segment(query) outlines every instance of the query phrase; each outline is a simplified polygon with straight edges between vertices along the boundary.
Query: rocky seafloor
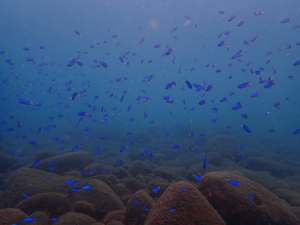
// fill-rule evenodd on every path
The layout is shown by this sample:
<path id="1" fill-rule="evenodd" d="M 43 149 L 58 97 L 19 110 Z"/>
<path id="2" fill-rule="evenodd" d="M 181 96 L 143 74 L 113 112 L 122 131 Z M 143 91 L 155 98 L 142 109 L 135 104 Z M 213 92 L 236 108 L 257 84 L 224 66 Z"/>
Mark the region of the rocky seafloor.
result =
<path id="1" fill-rule="evenodd" d="M 259 150 L 252 150 L 242 164 L 237 160 L 233 160 L 227 148 L 234 144 L 234 137 L 220 135 L 207 142 L 205 146 L 208 158 L 207 167 L 204 171 L 198 159 L 186 161 L 178 156 L 167 155 L 168 163 L 158 153 L 155 160 L 142 159 L 138 160 L 131 157 L 130 152 L 125 164 L 116 163 L 117 157 L 106 157 L 99 161 L 87 151 L 67 152 L 58 152 L 54 150 L 41 150 L 32 155 L 29 163 L 25 167 L 18 159 L 0 152 L 0 185 L 2 192 L 0 198 L 0 225 L 22 224 L 93 225 L 138 225 L 145 224 L 149 225 L 172 224 L 200 225 L 209 224 L 252 224 L 278 224 L 287 225 L 300 224 L 300 164 L 292 160 L 284 164 L 285 159 L 281 159 L 280 163 L 265 159 L 262 155 L 256 154 Z M 201 175 L 201 180 L 195 179 L 195 174 Z M 215 147 L 217 142 L 222 143 L 220 148 Z M 230 158 L 232 163 L 227 164 Z M 38 159 L 39 163 L 33 165 Z"/>

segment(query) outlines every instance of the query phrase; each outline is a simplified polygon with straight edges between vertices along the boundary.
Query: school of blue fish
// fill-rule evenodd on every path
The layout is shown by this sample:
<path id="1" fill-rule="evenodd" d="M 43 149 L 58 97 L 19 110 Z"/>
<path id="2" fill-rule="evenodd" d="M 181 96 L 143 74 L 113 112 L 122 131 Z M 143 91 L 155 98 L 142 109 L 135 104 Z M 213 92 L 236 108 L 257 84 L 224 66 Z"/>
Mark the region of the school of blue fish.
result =
<path id="1" fill-rule="evenodd" d="M 233 26 L 240 30 L 247 25 L 248 19 L 237 13 L 220 10 L 214 14 L 225 23 L 224 30 L 215 37 L 215 46 L 218 52 L 208 53 L 212 46 L 203 44 L 198 56 L 192 54 L 190 59 L 182 59 L 179 52 L 183 51 L 180 36 L 183 29 L 201 29 L 200 23 L 190 27 L 193 16 L 182 16 L 182 21 L 189 20 L 183 25 L 176 24 L 163 32 L 167 39 L 158 38 L 154 40 L 146 37 L 154 28 L 150 26 L 143 27 L 139 24 L 134 28 L 140 31 L 136 47 L 125 52 L 118 50 L 119 46 L 125 46 L 127 41 L 122 39 L 123 33 L 113 33 L 111 28 L 100 38 L 104 39 L 95 43 L 84 43 L 85 32 L 76 29 L 68 31 L 75 37 L 81 40 L 87 47 L 83 51 L 75 48 L 70 57 L 58 62 L 55 58 L 47 59 L 43 55 L 43 51 L 52 51 L 46 45 L 26 46 L 18 50 L 20 54 L 26 53 L 24 63 L 30 64 L 31 71 L 36 75 L 36 80 L 27 80 L 26 75 L 13 72 L 22 65 L 15 63 L 16 56 L 11 55 L 9 47 L 0 50 L 1 74 L 9 74 L 2 80 L 1 87 L 10 87 L 11 94 L 6 95 L 2 94 L 2 101 L 10 103 L 11 108 L 1 111 L 1 142 L 19 142 L 32 147 L 33 152 L 44 148 L 43 143 L 45 139 L 59 145 L 58 151 L 88 151 L 94 154 L 101 154 L 102 145 L 97 142 L 106 140 L 106 129 L 114 130 L 115 138 L 121 137 L 121 145 L 110 150 L 119 153 L 121 158 L 115 163 L 126 164 L 121 155 L 133 147 L 138 158 L 147 158 L 147 160 L 156 160 L 155 151 L 148 149 L 148 144 L 137 138 L 140 132 L 129 124 L 137 122 L 141 127 L 153 125 L 153 132 L 162 131 L 162 136 L 168 143 L 168 151 L 192 151 L 203 142 L 206 133 L 187 132 L 186 137 L 196 138 L 187 145 L 181 145 L 173 131 L 180 128 L 182 121 L 174 121 L 171 125 L 156 121 L 176 113 L 181 113 L 183 117 L 190 117 L 188 110 L 200 112 L 206 107 L 211 108 L 211 123 L 225 130 L 243 131 L 243 135 L 253 135 L 254 126 L 248 119 L 255 117 L 268 117 L 272 112 L 292 103 L 299 111 L 299 102 L 295 102 L 287 95 L 284 101 L 273 100 L 272 107 L 266 108 L 265 114 L 257 115 L 251 108 L 247 108 L 247 103 L 256 101 L 263 105 L 262 96 L 276 86 L 287 88 L 284 83 L 292 81 L 300 69 L 300 55 L 289 57 L 289 48 L 300 48 L 300 41 L 282 46 L 263 52 L 256 52 L 261 56 L 245 62 L 243 58 L 247 55 L 248 48 L 254 47 L 258 39 L 266 33 L 258 29 L 249 40 L 240 39 L 240 43 L 231 42 L 230 38 L 236 34 L 226 30 Z M 82 135 L 88 134 L 90 139 L 97 139 L 93 148 L 89 149 L 84 148 L 86 139 L 79 140 L 74 144 L 57 137 L 44 134 L 50 130 L 66 128 L 65 134 L 70 136 L 74 133 Z M 277 26 L 284 26 L 287 33 L 300 32 L 300 21 L 295 21 L 291 18 L 279 19 L 273 23 Z M 226 86 L 216 79 L 214 83 L 206 83 L 205 78 L 211 74 L 221 74 L 231 80 L 242 80 L 238 85 Z M 219 122 L 224 108 L 229 106 L 237 120 L 244 119 L 238 126 Z M 293 71 L 294 75 L 286 74 L 286 71 L 278 71 L 277 65 L 272 63 L 271 56 L 277 54 L 288 58 L 287 71 Z M 139 68 L 152 63 L 152 72 L 133 77 L 126 72 L 127 68 Z M 57 109 L 58 113 L 49 110 L 49 115 L 39 115 L 33 123 L 30 117 L 30 113 L 42 107 Z M 214 62 L 205 62 L 205 54 L 214 54 L 227 63 L 227 69 L 221 67 L 222 63 Z M 101 77 L 101 83 L 106 84 L 107 90 L 90 91 L 96 84 L 94 76 L 88 74 L 95 73 Z M 198 148 L 196 154 L 205 171 L 209 159 L 202 149 Z M 300 135 L 300 122 L 290 125 L 289 136 Z M 23 157 L 29 152 L 6 148 L 8 153 Z M 164 79 L 157 90 L 158 98 L 149 91 L 157 85 L 157 77 Z M 242 75 L 223 74 L 233 67 L 239 67 Z M 261 17 L 262 22 L 268 13 L 261 10 L 252 13 L 252 17 Z M 163 60 L 167 67 L 160 71 L 155 68 L 155 62 Z M 71 192 L 88 191 L 91 187 L 87 185 L 80 188 L 70 188 Z M 154 116 L 144 109 L 148 106 L 157 110 L 160 117 Z M 114 53 L 103 53 L 100 48 L 105 45 L 110 46 Z M 251 94 L 245 98 L 240 99 L 245 88 L 251 90 Z M 38 86 L 38 92 L 30 100 L 32 86 Z M 101 127 L 103 133 L 100 137 L 95 134 L 95 126 Z M 245 145 L 236 148 L 242 160 Z M 81 78 L 81 89 L 73 80 L 72 76 Z M 67 180 L 65 185 L 76 186 L 77 181 Z M 274 127 L 270 127 L 264 131 L 272 134 L 277 131 Z M 24 116 L 14 116 L 15 109 L 24 112 Z M 181 106 L 182 111 L 178 112 L 171 107 L 175 104 Z M 195 181 L 201 181 L 201 170 L 198 174 L 194 174 Z M 232 186 L 241 186 L 238 181 L 228 181 Z M 221 96 L 213 94 L 216 89 L 225 94 Z M 160 186 L 153 188 L 152 193 L 160 192 Z M 206 76 L 192 76 L 189 74 L 202 74 L 205 69 Z M 111 73 L 117 73 L 119 78 L 111 79 Z M 93 176 L 94 171 L 79 171 Z M 190 99 L 197 99 L 198 104 L 192 105 Z M 141 51 L 150 51 L 146 59 Z M 35 219 L 29 217 L 22 222 L 31 222 Z M 169 68 L 176 69 L 176 74 L 168 72 Z M 42 160 L 37 160 L 31 165 L 36 166 Z M 141 94 L 132 97 L 133 90 Z M 48 166 L 51 172 L 56 162 Z M 118 126 L 125 128 L 125 132 L 118 130 Z M 174 39 L 176 44 L 169 45 L 168 41 L 174 44 Z M 241 112 L 238 116 L 233 112 Z M 57 218 L 51 218 L 54 223 Z M 176 212 L 173 208 L 169 212 Z M 140 204 L 137 200 L 134 204 Z M 103 171 L 109 172 L 108 168 Z M 162 102 L 165 107 L 161 107 Z"/>

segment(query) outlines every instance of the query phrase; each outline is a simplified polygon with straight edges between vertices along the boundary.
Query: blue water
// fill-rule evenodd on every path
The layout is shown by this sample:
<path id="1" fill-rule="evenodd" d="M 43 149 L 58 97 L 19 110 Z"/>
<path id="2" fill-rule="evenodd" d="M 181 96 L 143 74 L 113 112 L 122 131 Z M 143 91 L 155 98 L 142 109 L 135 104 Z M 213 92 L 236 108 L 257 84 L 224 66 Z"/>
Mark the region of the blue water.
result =
<path id="1" fill-rule="evenodd" d="M 159 156 L 167 151 L 175 151 L 183 157 L 204 156 L 206 142 L 217 135 L 226 134 L 234 136 L 239 140 L 238 147 L 244 145 L 248 148 L 263 149 L 277 154 L 286 154 L 288 159 L 299 160 L 299 154 L 296 150 L 300 145 L 299 135 L 292 134 L 300 127 L 299 66 L 292 66 L 300 57 L 300 28 L 290 29 L 295 25 L 300 23 L 300 15 L 297 0 L 286 2 L 278 0 L 251 1 L 76 1 L 2 1 L 0 9 L 0 49 L 6 52 L 0 55 L 1 93 L 1 121 L 8 121 L 0 125 L 1 151 L 12 155 L 25 154 L 24 162 L 28 162 L 29 158 L 35 151 L 48 149 L 70 153 L 75 146 L 80 145 L 79 151 L 88 151 L 96 155 L 93 150 L 100 146 L 98 154 L 102 154 L 102 159 L 109 156 L 126 161 L 126 152 L 134 153 L 138 157 L 146 149 L 155 154 L 152 160 L 160 161 Z M 205 86 L 214 84 L 213 90 L 196 92 L 196 88 L 189 89 L 183 79 Z M 250 68 L 254 71 L 261 70 L 260 76 L 264 79 L 272 78 L 278 83 L 267 89 L 259 81 L 259 77 L 252 74 Z M 32 102 L 43 102 L 41 106 L 19 104 L 17 99 L 26 99 Z M 68 61 L 79 56 L 83 67 L 75 64 L 71 67 L 67 67 Z M 72 94 L 86 88 L 87 92 L 71 101 Z M 246 53 L 241 57 L 234 60 L 230 58 L 241 49 Z M 237 89 L 238 85 L 245 82 L 252 82 L 251 86 L 244 89 Z M 242 43 L 246 40 L 250 41 L 258 31 L 258 38 L 248 46 Z M 166 103 L 162 95 L 169 95 L 175 104 Z M 104 61 L 109 66 L 109 70 L 99 66 L 98 60 Z M 176 87 L 165 90 L 165 86 L 173 81 L 177 83 Z M 240 109 L 232 110 L 238 101 L 246 105 Z M 171 47 L 176 48 L 170 55 L 161 56 Z M 118 55 L 132 65 L 126 66 L 119 61 Z M 83 120 L 76 114 L 81 111 L 88 113 Z M 148 82 L 144 75 L 155 74 L 154 79 Z M 247 133 L 241 127 L 242 123 L 251 129 L 251 133 Z M 259 98 L 249 98 L 251 93 L 261 93 Z M 150 101 L 136 100 L 138 96 L 148 97 Z M 225 39 L 225 45 L 219 48 L 216 44 Z M 263 15 L 255 16 L 254 12 L 264 10 Z M 226 21 L 234 14 L 239 15 L 230 22 Z M 34 57 L 34 62 L 26 62 L 26 57 Z M 207 100 L 207 105 L 197 105 L 202 100 Z M 9 65 L 4 59 L 11 59 L 14 65 Z M 180 145 L 182 149 L 173 149 L 171 145 Z M 280 108 L 273 107 L 276 102 L 282 103 Z M 123 153 L 119 152 L 122 146 L 128 147 Z M 289 18 L 293 21 L 286 23 L 279 22 Z M 274 160 L 269 154 L 265 154 L 264 158 Z M 248 119 L 241 118 L 241 114 L 248 114 Z M 240 27 L 236 26 L 243 20 L 247 21 Z M 153 48 L 157 44 L 163 44 L 162 48 Z M 125 100 L 119 101 L 125 90 Z M 217 113 L 212 112 L 213 107 L 220 109 Z M 219 102 L 224 97 L 230 98 L 225 102 Z M 232 35 L 223 35 L 224 31 L 229 31 Z M 123 78 L 123 82 L 117 82 L 115 78 Z M 196 132 L 194 137 L 189 136 L 189 132 Z M 285 153 L 285 147 L 294 150 Z M 29 144 L 29 140 L 34 140 L 36 145 Z M 17 128 L 17 121 L 21 122 L 21 128 Z M 37 128 L 44 128 L 41 132 L 37 134 Z M 292 45 L 290 49 L 283 48 L 288 44 Z M 100 122 L 107 118 L 108 124 Z M 113 34 L 119 34 L 118 38 L 113 38 Z M 132 105 L 132 109 L 127 111 L 128 105 Z M 62 114 L 64 118 L 59 118 L 56 114 Z M 223 9 L 226 14 L 217 13 Z M 56 136 L 61 142 L 52 139 Z M 266 55 L 270 50 L 275 53 Z M 22 50 L 26 46 L 30 51 Z M 192 67 L 196 67 L 195 71 L 190 71 Z M 101 112 L 102 106 L 107 112 Z M 15 128 L 11 131 L 5 131 L 9 128 Z M 80 31 L 80 36 L 73 31 Z M 238 153 L 243 155 L 243 148 Z M 131 53 L 139 53 L 135 57 Z M 268 64 L 264 64 L 268 60 L 272 61 Z M 229 68 L 228 62 L 234 66 Z M 103 119 L 105 113 L 110 114 Z M 270 133 L 268 129 L 276 129 Z M 47 90 L 53 85 L 52 91 Z M 216 73 L 217 68 L 222 72 Z M 83 131 L 86 127 L 91 130 Z M 170 33 L 177 26 L 177 30 Z M 143 36 L 145 40 L 140 44 Z M 198 135 L 205 132 L 205 136 Z M 138 26 L 144 29 L 139 31 Z M 70 85 L 65 84 L 72 80 Z M 232 91 L 235 95 L 229 96 Z M 125 132 L 130 131 L 132 136 Z"/>

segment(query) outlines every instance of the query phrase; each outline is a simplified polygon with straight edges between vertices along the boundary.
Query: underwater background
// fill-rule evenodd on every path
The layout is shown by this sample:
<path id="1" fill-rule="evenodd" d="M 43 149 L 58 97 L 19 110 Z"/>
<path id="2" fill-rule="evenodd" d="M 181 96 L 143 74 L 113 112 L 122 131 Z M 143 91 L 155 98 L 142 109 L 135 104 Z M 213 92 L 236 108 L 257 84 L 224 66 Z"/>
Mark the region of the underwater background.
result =
<path id="1" fill-rule="evenodd" d="M 300 134 L 300 97 L 299 93 L 300 49 L 300 9 L 298 0 L 230 1 L 215 0 L 211 1 L 66 1 L 16 1 L 0 1 L 0 34 L 1 117 L 0 132 L 1 174 L 0 185 L 3 196 L 10 189 L 16 174 L 23 169 L 30 168 L 64 176 L 74 169 L 79 173 L 74 177 L 89 178 L 95 175 L 93 169 L 84 169 L 91 163 L 100 163 L 103 167 L 98 174 L 111 173 L 118 167 L 128 171 L 137 161 L 152 170 L 153 178 L 160 177 L 171 183 L 183 179 L 197 186 L 205 173 L 216 171 L 235 171 L 265 187 L 292 206 L 300 206 L 300 165 L 299 160 Z M 91 162 L 81 164 L 80 160 L 68 161 L 68 154 L 88 151 Z M 145 185 L 156 202 L 158 196 L 154 196 L 162 186 L 145 181 Z M 3 208 L 14 207 L 21 199 L 11 202 L 9 193 L 1 203 Z M 62 172 L 57 165 L 58 160 L 47 158 L 62 156 L 67 168 Z M 262 172 L 273 181 L 267 182 L 258 172 Z M 69 197 L 77 191 L 70 187 L 68 191 Z M 140 174 L 132 169 L 130 178 Z M 284 188 L 286 194 L 275 189 Z M 98 222 L 104 215 L 95 218 Z M 271 182 L 279 185 L 267 186 Z"/>

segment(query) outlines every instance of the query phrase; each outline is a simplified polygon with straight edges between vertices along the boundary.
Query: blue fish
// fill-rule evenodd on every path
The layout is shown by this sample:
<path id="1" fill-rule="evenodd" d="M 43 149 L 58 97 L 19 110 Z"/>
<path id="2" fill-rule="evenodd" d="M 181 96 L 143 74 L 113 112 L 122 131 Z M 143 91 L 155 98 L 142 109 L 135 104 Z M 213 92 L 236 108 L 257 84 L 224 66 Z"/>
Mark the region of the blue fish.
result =
<path id="1" fill-rule="evenodd" d="M 172 145 L 172 148 L 175 149 L 180 149 L 183 148 L 179 145 Z"/>
<path id="2" fill-rule="evenodd" d="M 296 135 L 300 133 L 300 129 L 299 129 L 295 130 L 296 131 L 292 134 Z"/>
<path id="3" fill-rule="evenodd" d="M 159 185 L 158 187 L 153 188 L 151 192 L 152 193 L 157 193 L 160 189 Z"/>
<path id="4" fill-rule="evenodd" d="M 244 83 L 243 83 L 239 85 L 238 86 L 239 89 L 242 89 L 250 86 L 253 84 L 250 82 L 246 82 Z"/>
<path id="5" fill-rule="evenodd" d="M 230 180 L 229 183 L 236 186 L 240 186 L 240 183 L 239 182 L 234 180 Z"/>
<path id="6" fill-rule="evenodd" d="M 73 66 L 76 62 L 76 59 L 74 58 L 70 60 L 67 65 L 69 67 Z"/>
<path id="7" fill-rule="evenodd" d="M 100 61 L 99 59 L 99 64 L 106 69 L 110 69 L 108 65 L 103 61 Z"/>
<path id="8" fill-rule="evenodd" d="M 232 107 L 233 110 L 236 110 L 241 108 L 245 106 L 245 104 L 241 104 L 239 101 L 235 106 Z"/>
<path id="9" fill-rule="evenodd" d="M 257 11 L 253 13 L 255 14 L 254 15 L 258 16 L 263 14 L 265 12 L 263 11 Z"/>
<path id="10" fill-rule="evenodd" d="M 192 89 L 192 84 L 186 79 L 184 79 L 185 82 L 188 87 L 188 88 Z"/>
<path id="11" fill-rule="evenodd" d="M 260 95 L 260 93 L 254 93 L 249 96 L 252 98 L 261 96 Z"/>
<path id="12" fill-rule="evenodd" d="M 34 221 L 36 219 L 32 217 L 29 217 L 23 220 L 24 223 L 30 223 Z"/>
<path id="13" fill-rule="evenodd" d="M 251 133 L 251 130 L 249 129 L 250 128 L 245 125 L 241 125 L 242 129 L 248 133 Z"/>
<path id="14" fill-rule="evenodd" d="M 73 31 L 79 36 L 81 36 L 80 32 L 76 30 Z"/>
<path id="15" fill-rule="evenodd" d="M 247 20 L 244 20 L 240 22 L 237 26 L 239 27 L 243 25 L 246 21 Z"/>
<path id="16" fill-rule="evenodd" d="M 93 152 L 99 152 L 100 148 L 96 148 Z"/>
<path id="17" fill-rule="evenodd" d="M 80 189 L 83 190 L 89 190 L 90 189 L 90 185 L 85 185 L 87 186 L 84 186 Z"/>
<path id="18" fill-rule="evenodd" d="M 33 103 L 28 100 L 24 99 L 17 99 L 18 103 L 28 105 L 32 105 Z"/>
<path id="19" fill-rule="evenodd" d="M 30 139 L 29 143 L 35 145 L 37 143 L 35 141 L 31 140 Z"/>
<path id="20" fill-rule="evenodd" d="M 128 147 L 124 146 L 120 149 L 120 152 L 122 152 Z"/>
<path id="21" fill-rule="evenodd" d="M 225 40 L 224 40 L 220 42 L 219 42 L 217 46 L 220 47 L 224 45 L 225 45 Z"/>
<path id="22" fill-rule="evenodd" d="M 292 19 L 290 18 L 285 19 L 281 20 L 281 23 L 287 23 L 292 21 Z"/>
<path id="23" fill-rule="evenodd" d="M 68 180 L 64 183 L 67 184 L 68 184 L 72 182 L 72 180 Z"/>
<path id="24" fill-rule="evenodd" d="M 73 151 L 75 151 L 79 149 L 80 145 L 75 146 L 72 150 Z"/>
<path id="25" fill-rule="evenodd" d="M 199 105 L 203 105 L 207 103 L 207 101 L 205 100 L 201 100 L 199 103 Z"/>
<path id="26" fill-rule="evenodd" d="M 277 82 L 278 81 L 271 80 L 271 81 L 267 83 L 264 87 L 265 88 L 269 88 L 276 84 Z M 299 60 L 299 62 L 300 62 L 300 61 Z"/>
<path id="27" fill-rule="evenodd" d="M 210 91 L 214 86 L 214 84 L 209 85 L 206 89 L 206 92 Z"/>
<path id="28" fill-rule="evenodd" d="M 150 160 L 154 157 L 154 155 L 151 151 L 148 157 L 149 161 Z"/>
<path id="29" fill-rule="evenodd" d="M 75 188 L 71 189 L 71 192 L 79 192 L 79 189 L 78 188 Z"/>
<path id="30" fill-rule="evenodd" d="M 34 166 L 41 162 L 41 160 L 37 160 L 33 163 L 31 164 Z"/>
<path id="31" fill-rule="evenodd" d="M 201 179 L 201 177 L 199 175 L 195 174 L 192 175 L 194 176 L 196 180 L 200 181 Z"/>
<path id="32" fill-rule="evenodd" d="M 28 195 L 24 193 L 23 194 L 22 193 L 23 197 L 28 198 Z"/>
<path id="33" fill-rule="evenodd" d="M 300 60 L 296 61 L 293 65 L 294 66 L 299 66 L 300 64 Z"/>
<path id="34" fill-rule="evenodd" d="M 158 44 L 154 45 L 154 48 L 159 48 L 163 46 L 163 44 Z"/>
<path id="35" fill-rule="evenodd" d="M 241 51 L 243 50 L 239 50 L 236 54 L 231 57 L 232 59 L 236 59 L 244 55 L 246 53 Z"/>
<path id="36" fill-rule="evenodd" d="M 95 171 L 95 169 L 94 169 L 89 172 L 89 176 L 92 176 Z"/>
<path id="37" fill-rule="evenodd" d="M 248 117 L 248 115 L 246 114 L 241 114 L 241 117 L 247 119 Z"/>
<path id="38" fill-rule="evenodd" d="M 229 22 L 230 22 L 239 15 L 237 14 L 235 14 L 229 18 L 228 21 Z"/>
<path id="39" fill-rule="evenodd" d="M 206 154 L 203 162 L 203 169 L 205 169 L 207 164 L 207 157 Z"/>
<path id="40" fill-rule="evenodd" d="M 86 116 L 88 114 L 85 112 L 78 112 L 77 115 L 80 116 Z"/>
<path id="41" fill-rule="evenodd" d="M 224 102 L 228 100 L 230 98 L 225 97 L 221 99 L 220 102 Z"/>
<path id="42" fill-rule="evenodd" d="M 251 42 L 254 42 L 257 38 L 259 34 L 259 32 L 255 34 L 255 35 L 251 40 Z"/>

